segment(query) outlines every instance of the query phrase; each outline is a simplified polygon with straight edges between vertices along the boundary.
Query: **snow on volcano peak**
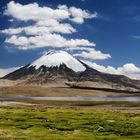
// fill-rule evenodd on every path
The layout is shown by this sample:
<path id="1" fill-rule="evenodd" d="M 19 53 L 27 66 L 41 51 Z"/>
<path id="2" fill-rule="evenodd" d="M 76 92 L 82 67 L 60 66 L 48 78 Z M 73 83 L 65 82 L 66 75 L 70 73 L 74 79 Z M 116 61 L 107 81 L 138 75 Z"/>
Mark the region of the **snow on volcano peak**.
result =
<path id="1" fill-rule="evenodd" d="M 47 67 L 51 67 L 58 66 L 58 67 L 62 64 L 64 64 L 69 68 L 76 72 L 85 71 L 86 69 L 86 67 L 79 61 L 71 55 L 64 51 L 60 51 L 58 52 L 50 52 L 45 54 L 41 57 L 33 62 L 33 63 L 28 67 L 33 66 L 37 69 L 39 68 L 43 65 Z"/>

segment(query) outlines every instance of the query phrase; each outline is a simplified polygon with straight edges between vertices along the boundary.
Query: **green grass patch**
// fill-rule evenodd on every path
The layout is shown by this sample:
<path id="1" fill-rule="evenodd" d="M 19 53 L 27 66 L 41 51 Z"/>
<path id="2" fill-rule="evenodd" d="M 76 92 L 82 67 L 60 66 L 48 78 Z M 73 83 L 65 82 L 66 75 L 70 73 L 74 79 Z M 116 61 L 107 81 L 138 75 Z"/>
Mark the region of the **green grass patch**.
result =
<path id="1" fill-rule="evenodd" d="M 10 140 L 14 139 L 19 140 L 57 140 L 140 140 L 140 111 L 126 111 L 104 110 L 99 109 L 81 108 L 30 108 L 26 108 L 2 107 L 0 110 L 0 140 Z"/>

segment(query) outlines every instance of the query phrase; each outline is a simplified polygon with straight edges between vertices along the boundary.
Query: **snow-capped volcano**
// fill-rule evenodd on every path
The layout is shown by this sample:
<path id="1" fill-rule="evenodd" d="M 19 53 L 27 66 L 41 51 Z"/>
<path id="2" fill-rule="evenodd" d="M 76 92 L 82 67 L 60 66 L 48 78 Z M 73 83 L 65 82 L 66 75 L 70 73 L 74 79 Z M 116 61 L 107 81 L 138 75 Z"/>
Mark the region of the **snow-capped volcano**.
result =
<path id="1" fill-rule="evenodd" d="M 32 67 L 32 66 L 36 68 L 37 69 L 38 69 L 42 66 L 51 67 L 61 67 L 59 66 L 65 64 L 68 68 L 76 72 L 86 71 L 84 70 L 86 70 L 86 67 L 84 65 L 71 55 L 64 51 L 61 51 L 57 52 L 53 52 L 45 53 L 43 56 L 36 60 L 28 66 L 31 67 Z"/>
<path id="2" fill-rule="evenodd" d="M 122 75 L 113 75 L 100 72 L 94 69 L 82 62 L 75 58 L 71 55 L 66 52 L 62 51 L 57 51 L 59 52 L 50 52 L 45 54 L 30 64 L 27 65 L 3 77 L 4 79 L 15 80 L 20 80 L 24 81 L 24 84 L 28 85 L 33 84 L 37 85 L 54 86 L 54 85 L 58 87 L 66 86 L 66 84 L 70 86 L 76 86 L 89 88 L 98 88 L 118 90 L 126 90 L 130 91 L 131 90 L 136 91 L 140 91 L 140 81 L 133 80 Z"/>
<path id="3" fill-rule="evenodd" d="M 46 53 L 36 60 L 29 64 L 24 67 L 21 68 L 12 73 L 9 74 L 4 77 L 5 79 L 16 80 L 20 79 L 24 80 L 29 79 L 27 80 L 31 82 L 29 83 L 47 83 L 48 81 L 52 81 L 52 79 L 55 81 L 59 79 L 59 80 L 62 79 L 66 81 L 73 81 L 77 80 L 79 75 L 87 69 L 86 65 L 78 60 L 68 53 L 64 51 L 55 51 L 47 53 Z"/>

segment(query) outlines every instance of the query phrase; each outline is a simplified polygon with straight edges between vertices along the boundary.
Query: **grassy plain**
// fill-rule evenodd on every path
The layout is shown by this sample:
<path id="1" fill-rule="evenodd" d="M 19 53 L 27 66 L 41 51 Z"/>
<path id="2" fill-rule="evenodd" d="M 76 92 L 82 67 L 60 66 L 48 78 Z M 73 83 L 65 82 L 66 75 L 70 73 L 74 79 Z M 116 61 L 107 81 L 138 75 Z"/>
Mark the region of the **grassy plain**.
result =
<path id="1" fill-rule="evenodd" d="M 85 101 L 38 101 L 29 100 L 27 101 L 22 101 L 18 103 L 17 101 L 0 101 L 0 140 L 140 140 L 140 110 L 138 110 L 140 107 L 140 102 L 123 102 Z M 138 96 L 134 93 L 125 93 L 109 92 L 98 90 L 79 89 L 65 88 L 49 88 L 25 86 L 14 86 L 10 87 L 0 87 L 0 96 L 63 96 L 83 96 L 87 97 L 94 96 L 98 97 L 113 96 Z M 22 102 L 26 104 L 31 104 L 31 106 L 25 105 L 20 105 Z M 7 106 L 3 106 L 3 102 Z"/>
<path id="2" fill-rule="evenodd" d="M 140 140 L 140 110 L 106 110 L 94 108 L 83 108 L 79 107 L 71 108 L 73 107 L 65 108 L 55 108 L 39 107 L 33 106 L 35 107 L 24 107 L 20 108 L 16 107 L 0 107 L 0 139 L 3 140 Z"/>

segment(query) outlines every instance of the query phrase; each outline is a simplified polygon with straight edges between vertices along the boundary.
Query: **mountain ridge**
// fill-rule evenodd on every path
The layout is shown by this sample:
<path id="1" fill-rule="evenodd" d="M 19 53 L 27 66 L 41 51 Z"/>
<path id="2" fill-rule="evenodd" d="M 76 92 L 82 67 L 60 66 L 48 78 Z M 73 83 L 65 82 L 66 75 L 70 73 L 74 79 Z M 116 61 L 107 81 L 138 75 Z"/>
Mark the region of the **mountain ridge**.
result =
<path id="1" fill-rule="evenodd" d="M 62 86 L 66 86 L 67 84 L 65 83 L 69 83 L 69 87 L 70 86 L 72 87 L 74 83 L 79 86 L 79 84 L 82 88 L 84 87 L 88 87 L 89 85 L 89 88 L 94 87 L 98 88 L 105 87 L 109 89 L 121 90 L 125 90 L 140 91 L 140 81 L 136 80 L 133 80 L 125 76 L 121 75 L 114 75 L 100 72 L 92 68 L 83 62 L 75 58 L 71 55 L 66 52 L 62 51 L 58 51 L 60 52 L 50 52 L 46 54 L 45 54 L 38 59 L 34 61 L 34 62 L 23 67 L 3 77 L 4 79 L 15 80 L 20 80 L 18 79 L 24 80 L 24 84 L 48 85 L 52 86 L 56 84 L 56 86 L 61 84 L 62 82 Z M 85 83 L 89 83 L 87 82 L 91 82 L 90 85 Z M 84 83 L 83 85 L 81 84 L 83 81 Z M 71 85 L 70 82 L 72 83 Z"/>

